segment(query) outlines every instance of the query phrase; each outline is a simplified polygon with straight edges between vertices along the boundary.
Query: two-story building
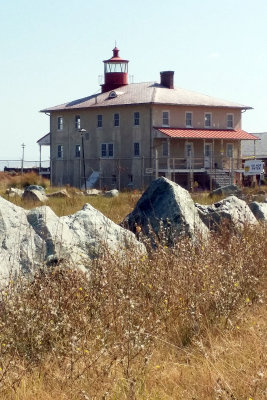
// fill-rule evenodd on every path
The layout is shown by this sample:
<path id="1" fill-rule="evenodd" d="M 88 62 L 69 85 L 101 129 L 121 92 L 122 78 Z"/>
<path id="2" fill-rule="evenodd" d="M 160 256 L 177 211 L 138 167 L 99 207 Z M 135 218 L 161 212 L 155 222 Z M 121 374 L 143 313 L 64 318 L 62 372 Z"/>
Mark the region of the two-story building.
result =
<path id="1" fill-rule="evenodd" d="M 100 93 L 57 106 L 47 108 L 41 111 L 50 116 L 51 180 L 52 185 L 69 184 L 76 187 L 88 186 L 125 188 L 130 186 L 138 188 L 147 186 L 153 178 L 163 175 L 184 186 L 189 187 L 195 183 L 202 187 L 208 186 L 216 181 L 225 183 L 240 180 L 242 171 L 241 154 L 241 140 L 258 140 L 256 137 L 242 130 L 241 118 L 243 112 L 251 108 L 234 102 L 222 100 L 192 91 L 174 87 L 174 71 L 165 71 L 160 73 L 160 82 L 128 83 L 128 61 L 119 57 L 119 51 L 115 46 L 112 58 L 104 61 L 104 82 Z"/>

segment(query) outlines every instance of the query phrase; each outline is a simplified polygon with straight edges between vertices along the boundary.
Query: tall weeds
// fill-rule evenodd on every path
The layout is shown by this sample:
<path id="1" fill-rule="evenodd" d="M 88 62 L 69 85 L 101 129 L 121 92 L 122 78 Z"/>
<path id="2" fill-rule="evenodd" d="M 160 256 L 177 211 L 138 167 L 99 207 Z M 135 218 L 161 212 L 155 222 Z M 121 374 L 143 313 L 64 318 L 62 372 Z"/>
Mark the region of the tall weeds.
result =
<path id="1" fill-rule="evenodd" d="M 174 249 L 159 247 L 151 256 L 138 258 L 129 253 L 123 260 L 111 255 L 94 261 L 90 271 L 90 278 L 69 266 L 40 271 L 30 279 L 23 278 L 9 281 L 8 285 L 1 291 L 0 312 L 1 349 L 0 372 L 1 395 L 6 399 L 25 398 L 22 393 L 33 393 L 33 380 L 46 387 L 49 393 L 57 393 L 57 399 L 160 399 L 179 398 L 167 386 L 165 391 L 153 376 L 158 374 L 167 384 L 168 380 L 159 374 L 163 364 L 169 359 L 173 362 L 192 347 L 197 355 L 204 354 L 210 346 L 210 337 L 217 332 L 233 332 L 241 324 L 239 318 L 250 310 L 252 306 L 263 302 L 266 275 L 267 243 L 266 231 L 263 226 L 259 228 L 246 227 L 242 234 L 231 234 L 226 230 L 211 236 L 210 241 L 194 244 L 188 240 L 181 240 Z M 219 381 L 207 391 L 207 399 L 249 399 L 240 386 L 238 390 L 221 376 Z M 261 385 L 256 399 L 264 399 Z M 231 397 L 236 392 L 240 393 L 240 397 Z M 16 397 L 16 393 L 20 393 L 22 397 Z M 186 374 L 185 381 L 190 382 Z M 150 397 L 149 393 L 154 393 L 154 397 Z M 26 381 L 29 386 L 26 391 Z"/>

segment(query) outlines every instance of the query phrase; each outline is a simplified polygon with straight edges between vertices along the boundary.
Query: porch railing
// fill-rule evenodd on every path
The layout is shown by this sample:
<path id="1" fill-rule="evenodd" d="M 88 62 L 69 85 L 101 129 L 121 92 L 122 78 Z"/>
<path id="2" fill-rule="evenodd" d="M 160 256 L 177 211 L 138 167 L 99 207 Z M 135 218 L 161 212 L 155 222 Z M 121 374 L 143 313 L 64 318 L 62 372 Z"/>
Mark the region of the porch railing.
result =
<path id="1" fill-rule="evenodd" d="M 218 169 L 225 170 L 229 171 L 242 169 L 242 160 L 238 158 L 226 157 L 214 158 L 210 159 L 203 157 L 191 157 L 187 158 L 167 157 L 159 157 L 155 159 L 155 168 L 159 170 L 177 170 L 175 171 L 184 170 L 190 170 L 213 169 Z"/>

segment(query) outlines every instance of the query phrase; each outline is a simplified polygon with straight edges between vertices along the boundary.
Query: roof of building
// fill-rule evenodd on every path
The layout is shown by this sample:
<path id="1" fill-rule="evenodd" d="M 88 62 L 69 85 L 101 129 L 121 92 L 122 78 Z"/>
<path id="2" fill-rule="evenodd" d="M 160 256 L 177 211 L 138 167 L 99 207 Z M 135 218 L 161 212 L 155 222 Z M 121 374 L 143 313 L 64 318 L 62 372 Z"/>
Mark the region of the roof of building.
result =
<path id="1" fill-rule="evenodd" d="M 260 133 L 254 133 L 255 136 L 260 140 L 256 142 L 255 150 L 255 154 L 257 158 L 266 158 L 267 156 L 267 132 L 262 132 Z M 242 140 L 241 145 L 241 154 L 245 157 L 249 157 L 254 156 L 254 144 L 250 142 L 243 142 Z"/>
<path id="2" fill-rule="evenodd" d="M 153 128 L 169 137 L 174 138 L 202 139 L 214 139 L 243 140 L 260 140 L 255 136 L 250 134 L 242 130 L 232 130 L 227 129 L 223 130 L 199 129 L 182 129 L 176 128 L 178 129 L 170 128 Z"/>
<path id="3" fill-rule="evenodd" d="M 228 108 L 249 109 L 253 108 L 241 104 L 216 98 L 211 96 L 180 88 L 169 89 L 155 82 L 147 82 L 145 83 L 134 83 L 119 87 L 115 91 L 118 96 L 110 98 L 108 92 L 93 95 L 56 106 L 41 110 L 41 112 L 48 112 L 70 110 L 84 109 L 102 107 L 142 104 L 160 104 L 169 105 L 192 106 L 221 107 Z"/>
<path id="4" fill-rule="evenodd" d="M 38 140 L 37 143 L 38 144 L 41 146 L 46 146 L 50 145 L 50 132 L 49 132 Z"/>

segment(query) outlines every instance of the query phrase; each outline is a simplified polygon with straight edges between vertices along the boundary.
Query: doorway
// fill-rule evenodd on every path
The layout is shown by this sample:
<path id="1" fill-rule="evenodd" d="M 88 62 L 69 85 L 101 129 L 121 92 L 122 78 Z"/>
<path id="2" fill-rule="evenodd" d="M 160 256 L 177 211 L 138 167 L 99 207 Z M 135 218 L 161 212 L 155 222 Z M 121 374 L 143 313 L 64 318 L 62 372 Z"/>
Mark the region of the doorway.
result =
<path id="1" fill-rule="evenodd" d="M 205 143 L 204 146 L 204 168 L 209 169 L 211 168 L 212 160 L 212 143 Z"/>

